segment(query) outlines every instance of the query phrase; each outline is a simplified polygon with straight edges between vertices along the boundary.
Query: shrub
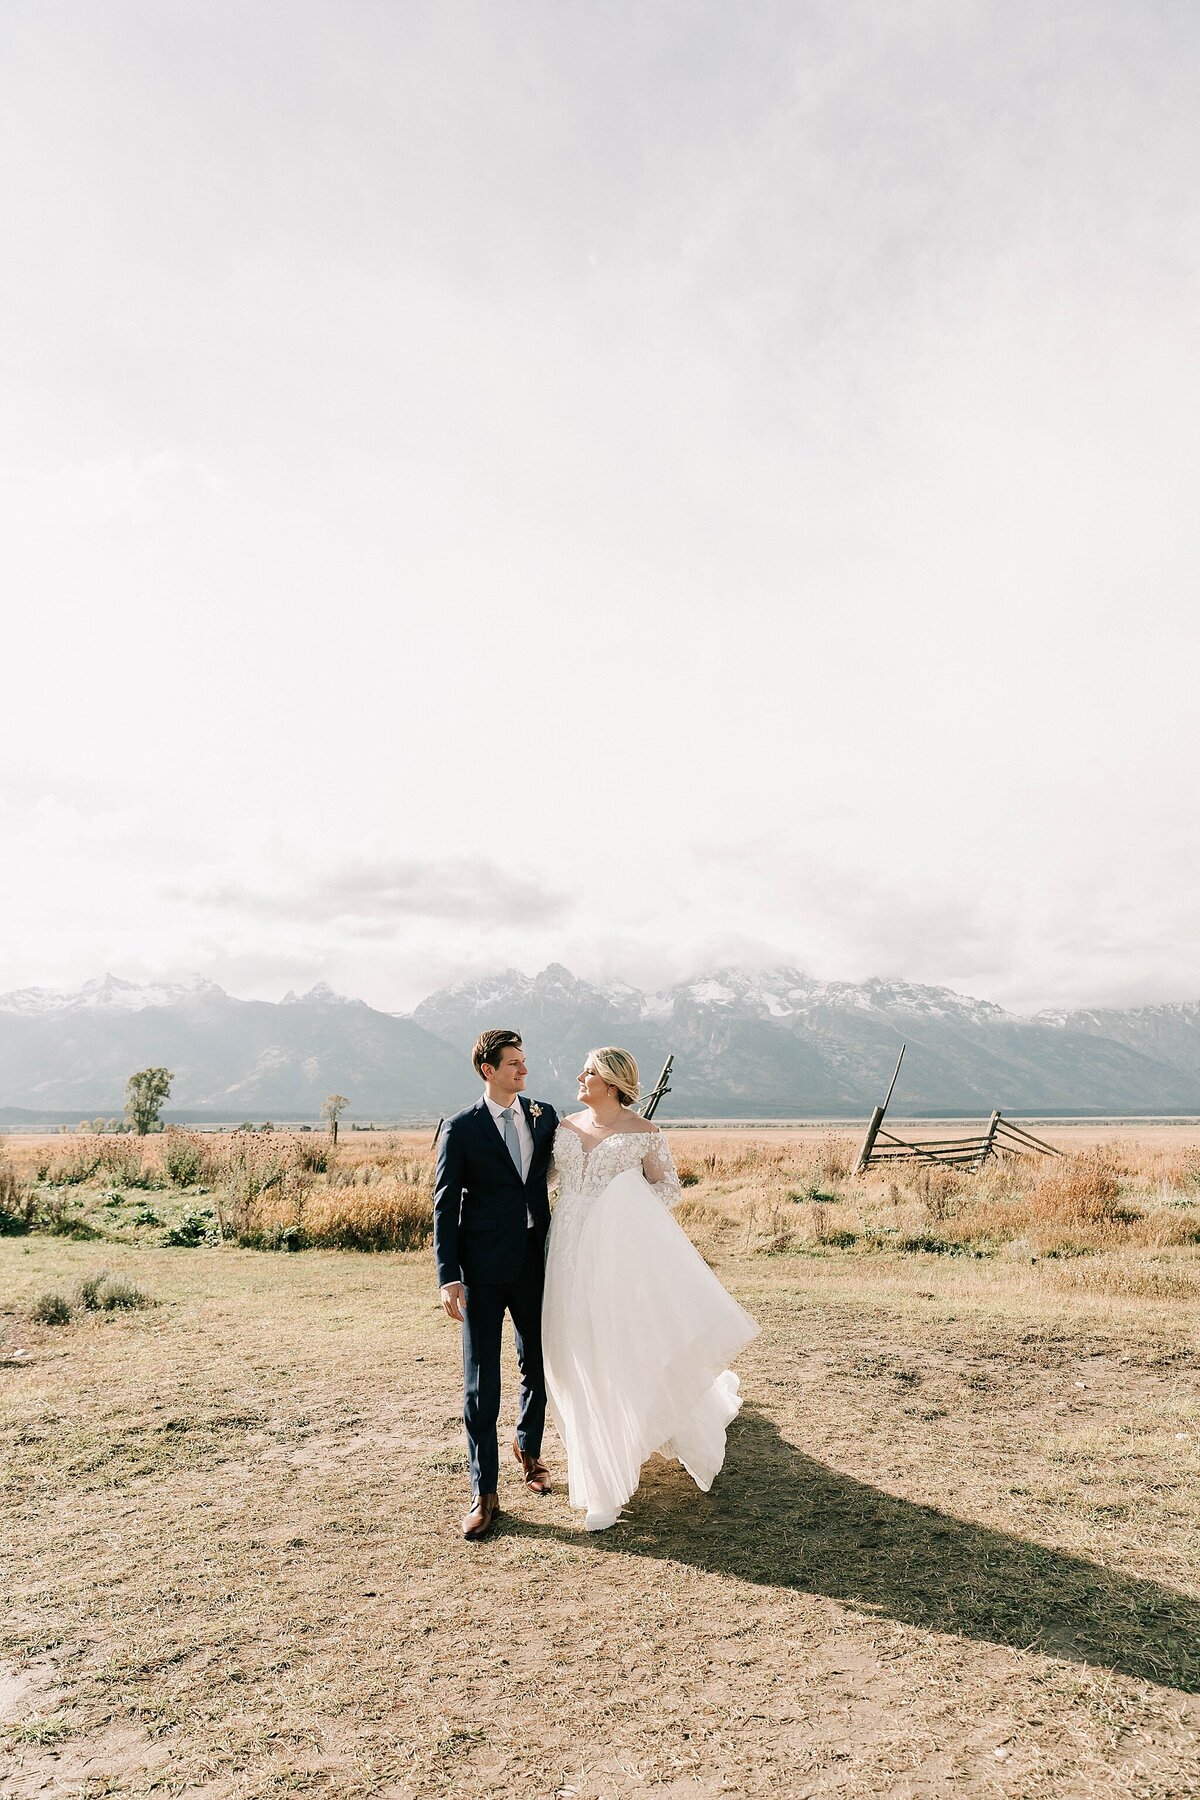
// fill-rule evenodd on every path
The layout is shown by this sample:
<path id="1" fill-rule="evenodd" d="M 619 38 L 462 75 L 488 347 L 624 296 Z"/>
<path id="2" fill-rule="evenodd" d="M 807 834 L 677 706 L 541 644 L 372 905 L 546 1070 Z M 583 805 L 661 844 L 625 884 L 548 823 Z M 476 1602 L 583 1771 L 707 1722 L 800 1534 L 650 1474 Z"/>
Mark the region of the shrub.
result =
<path id="1" fill-rule="evenodd" d="M 167 1185 L 162 1176 L 153 1165 L 142 1164 L 134 1173 L 127 1177 L 126 1184 L 135 1189 L 146 1191 L 159 1191 Z"/>
<path id="2" fill-rule="evenodd" d="M 31 1317 L 35 1323 L 56 1326 L 69 1324 L 72 1316 L 71 1305 L 64 1295 L 55 1291 L 47 1291 L 36 1297 L 31 1306 Z"/>
<path id="3" fill-rule="evenodd" d="M 98 1296 L 100 1290 L 108 1280 L 108 1271 L 102 1269 L 82 1279 L 78 1284 L 75 1291 L 76 1304 L 87 1310 L 96 1310 L 100 1304 Z"/>
<path id="4" fill-rule="evenodd" d="M 323 1136 L 316 1136 L 307 1142 L 295 1144 L 292 1149 L 292 1156 L 295 1167 L 306 1172 L 317 1173 L 327 1173 L 336 1153 L 330 1140 Z"/>
<path id="5" fill-rule="evenodd" d="M 56 1186 L 79 1185 L 90 1180 L 101 1166 L 101 1146 L 90 1144 L 77 1144 L 39 1165 L 39 1173 L 44 1169 L 45 1173 L 39 1177 Z"/>
<path id="6" fill-rule="evenodd" d="M 99 1165 L 115 1184 L 136 1185 L 143 1173 L 142 1146 L 131 1136 L 114 1136 L 108 1136 L 95 1148 Z"/>
<path id="7" fill-rule="evenodd" d="M 167 1247 L 195 1247 L 213 1240 L 216 1235 L 213 1215 L 209 1210 L 199 1211 L 187 1211 L 164 1234 L 162 1242 Z"/>
<path id="8" fill-rule="evenodd" d="M 248 1247 L 274 1251 L 297 1252 L 311 1247 L 311 1240 L 303 1226 L 296 1224 L 277 1224 L 264 1228 L 253 1241 L 246 1240 Z"/>
<path id="9" fill-rule="evenodd" d="M 825 1137 L 818 1145 L 813 1155 L 814 1173 L 825 1182 L 848 1179 L 854 1158 L 853 1147 L 844 1139 Z"/>
<path id="10" fill-rule="evenodd" d="M 961 1187 L 961 1178 L 957 1170 L 938 1165 L 922 1164 L 916 1169 L 911 1185 L 916 1197 L 925 1204 L 930 1217 L 939 1223 L 944 1221 L 950 1214 Z"/>
<path id="11" fill-rule="evenodd" d="M 131 1282 L 123 1278 L 113 1277 L 102 1282 L 96 1291 L 96 1303 L 100 1309 L 106 1311 L 143 1309 L 153 1304 L 149 1296 Z"/>
<path id="12" fill-rule="evenodd" d="M 166 1135 L 164 1158 L 165 1166 L 172 1183 L 181 1188 L 187 1188 L 213 1179 L 214 1163 L 209 1147 L 199 1134 L 171 1128 Z"/>
<path id="13" fill-rule="evenodd" d="M 107 1311 L 143 1308 L 152 1304 L 148 1296 L 127 1279 L 110 1275 L 107 1270 L 100 1270 L 80 1281 L 75 1292 L 75 1304 L 86 1311 Z"/>
<path id="14" fill-rule="evenodd" d="M 264 1227 L 281 1219 L 279 1200 L 290 1189 L 293 1205 L 302 1204 L 302 1189 L 312 1178 L 298 1168 L 293 1150 L 299 1140 L 238 1133 L 226 1144 L 220 1163 L 219 1183 L 224 1192 L 227 1211 L 218 1207 L 222 1234 L 248 1244 L 256 1243 Z M 289 1211 L 286 1222 L 293 1222 Z"/>
<path id="15" fill-rule="evenodd" d="M 73 1211 L 61 1195 L 53 1195 L 41 1208 L 41 1226 L 51 1234 L 70 1238 L 76 1241 L 95 1241 L 104 1235 L 78 1212 Z"/>
<path id="16" fill-rule="evenodd" d="M 33 1187 L 22 1181 L 10 1167 L 0 1160 L 0 1236 L 22 1235 L 33 1229 L 37 1216 L 37 1196 Z"/>

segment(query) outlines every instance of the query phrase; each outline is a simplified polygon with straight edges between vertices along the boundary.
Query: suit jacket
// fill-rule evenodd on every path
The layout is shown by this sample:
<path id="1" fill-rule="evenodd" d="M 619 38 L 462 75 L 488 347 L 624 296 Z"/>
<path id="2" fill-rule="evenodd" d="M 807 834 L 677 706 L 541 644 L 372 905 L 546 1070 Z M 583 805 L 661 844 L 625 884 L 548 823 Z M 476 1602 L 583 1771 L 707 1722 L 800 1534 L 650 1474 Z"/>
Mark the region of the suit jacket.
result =
<path id="1" fill-rule="evenodd" d="M 529 1213 L 543 1247 L 551 1220 L 546 1180 L 558 1117 L 553 1107 L 540 1102 L 537 1117 L 525 1095 L 519 1096 L 532 1139 L 532 1155 L 527 1179 L 523 1184 L 484 1097 L 446 1121 L 439 1140 L 434 1199 L 434 1247 L 439 1287 L 456 1281 L 504 1284 L 519 1277 L 525 1258 Z"/>

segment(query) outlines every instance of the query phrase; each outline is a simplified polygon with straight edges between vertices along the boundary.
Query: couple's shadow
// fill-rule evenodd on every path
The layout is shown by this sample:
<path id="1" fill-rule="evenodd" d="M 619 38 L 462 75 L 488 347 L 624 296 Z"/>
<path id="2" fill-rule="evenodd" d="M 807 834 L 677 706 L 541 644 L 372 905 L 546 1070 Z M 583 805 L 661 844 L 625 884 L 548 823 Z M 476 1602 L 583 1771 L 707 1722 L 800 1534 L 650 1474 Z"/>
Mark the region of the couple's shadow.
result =
<path id="1" fill-rule="evenodd" d="M 824 1596 L 910 1625 L 1089 1664 L 1190 1693 L 1200 1693 L 1200 1602 L 1165 1586 L 884 1493 L 808 1457 L 784 1440 L 770 1421 L 747 1407 L 730 1429 L 727 1461 L 711 1495 L 699 1495 L 678 1466 L 652 1461 L 643 1473 L 643 1484 L 615 1529 L 586 1540 L 597 1549 L 673 1561 L 767 1586 Z M 581 1533 L 508 1515 L 504 1523 L 511 1532 L 578 1543 Z"/>

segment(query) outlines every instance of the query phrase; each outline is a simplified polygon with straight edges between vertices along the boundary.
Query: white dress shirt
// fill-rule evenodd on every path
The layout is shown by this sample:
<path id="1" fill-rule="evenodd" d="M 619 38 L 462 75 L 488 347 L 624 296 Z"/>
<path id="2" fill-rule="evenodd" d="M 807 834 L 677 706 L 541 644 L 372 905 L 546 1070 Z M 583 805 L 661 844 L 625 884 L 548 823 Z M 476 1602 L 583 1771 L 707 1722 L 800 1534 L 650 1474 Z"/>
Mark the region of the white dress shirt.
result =
<path id="1" fill-rule="evenodd" d="M 521 1178 L 523 1182 L 527 1180 L 532 1158 L 533 1146 L 531 1129 L 518 1095 L 512 1102 L 513 1118 L 517 1133 L 522 1161 Z M 505 1109 L 485 1093 L 484 1097 L 485 1103 L 492 1116 L 505 1147 L 505 1153 L 509 1154 L 505 1132 L 505 1122 L 502 1115 Z M 527 1225 L 531 1230 L 534 1224 L 532 1213 L 527 1205 Z"/>

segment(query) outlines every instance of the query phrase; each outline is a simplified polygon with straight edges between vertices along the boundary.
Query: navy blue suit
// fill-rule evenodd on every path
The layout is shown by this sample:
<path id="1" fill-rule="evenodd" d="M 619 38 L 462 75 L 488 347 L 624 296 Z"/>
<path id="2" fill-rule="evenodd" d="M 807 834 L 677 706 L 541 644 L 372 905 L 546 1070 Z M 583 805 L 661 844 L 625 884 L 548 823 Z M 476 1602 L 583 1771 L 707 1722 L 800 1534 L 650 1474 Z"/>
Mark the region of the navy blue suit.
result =
<path id="1" fill-rule="evenodd" d="M 532 1157 L 524 1184 L 483 1096 L 477 1103 L 448 1119 L 440 1135 L 434 1197 L 434 1247 L 439 1287 L 461 1280 L 465 1287 L 463 1342 L 464 1413 L 474 1493 L 496 1493 L 498 1486 L 497 1424 L 501 1397 L 501 1345 L 504 1311 L 511 1313 L 521 1376 L 517 1437 L 523 1451 L 539 1456 L 547 1408 L 541 1344 L 541 1313 L 546 1239 L 550 1222 L 547 1176 L 557 1121 L 554 1108 L 541 1103 L 536 1117 L 527 1098 L 519 1097 L 532 1140 Z"/>

